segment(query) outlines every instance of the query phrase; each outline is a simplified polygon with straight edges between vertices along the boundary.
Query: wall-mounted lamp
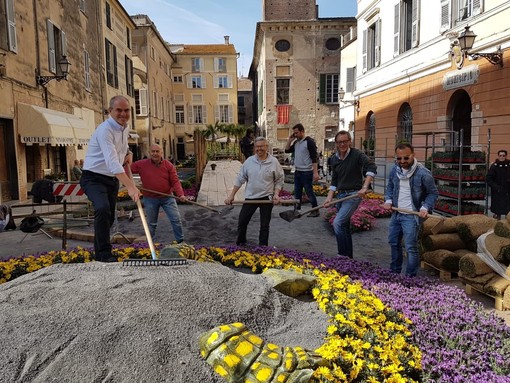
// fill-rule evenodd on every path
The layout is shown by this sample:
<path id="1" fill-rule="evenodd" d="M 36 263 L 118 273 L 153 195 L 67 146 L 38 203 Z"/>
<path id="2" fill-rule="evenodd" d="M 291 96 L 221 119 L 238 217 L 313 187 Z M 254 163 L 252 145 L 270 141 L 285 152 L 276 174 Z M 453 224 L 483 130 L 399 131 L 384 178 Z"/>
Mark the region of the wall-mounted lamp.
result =
<path id="1" fill-rule="evenodd" d="M 468 57 L 473 60 L 477 60 L 482 57 L 488 60 L 491 64 L 496 65 L 500 65 L 500 67 L 503 67 L 503 53 L 500 45 L 495 53 L 481 53 L 483 52 L 470 53 L 475 41 L 477 36 L 474 32 L 470 30 L 469 26 L 466 26 L 464 31 L 457 37 L 458 44 L 452 44 L 452 48 L 451 53 L 454 57 L 458 68 L 461 69 L 463 64 L 463 60 L 461 60 L 455 56 L 460 54 L 464 57 Z M 460 53 L 458 51 L 460 47 Z M 457 46 L 457 49 L 454 48 Z"/>
<path id="2" fill-rule="evenodd" d="M 49 82 L 52 80 L 55 80 L 59 81 L 63 80 L 67 80 L 67 76 L 69 73 L 69 68 L 71 64 L 65 55 L 63 56 L 62 56 L 58 63 L 61 75 L 48 76 L 44 76 L 36 75 L 36 80 L 38 85 L 44 86 Z"/>
<path id="3" fill-rule="evenodd" d="M 339 102 L 343 102 L 341 103 L 352 105 L 356 107 L 356 111 L 359 112 L 360 109 L 359 104 L 360 106 L 360 101 L 358 100 L 344 100 L 345 94 L 346 93 L 344 89 L 342 88 L 340 88 L 338 92 L 338 98 Z"/>

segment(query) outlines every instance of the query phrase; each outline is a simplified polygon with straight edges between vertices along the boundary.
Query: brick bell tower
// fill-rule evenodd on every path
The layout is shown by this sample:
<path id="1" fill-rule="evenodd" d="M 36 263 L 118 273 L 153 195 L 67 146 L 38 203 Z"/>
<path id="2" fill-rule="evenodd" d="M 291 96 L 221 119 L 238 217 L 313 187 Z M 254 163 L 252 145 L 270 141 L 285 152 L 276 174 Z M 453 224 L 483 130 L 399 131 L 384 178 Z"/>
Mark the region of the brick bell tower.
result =
<path id="1" fill-rule="evenodd" d="M 263 21 L 293 21 L 316 20 L 318 17 L 318 7 L 315 0 L 263 0 Z"/>

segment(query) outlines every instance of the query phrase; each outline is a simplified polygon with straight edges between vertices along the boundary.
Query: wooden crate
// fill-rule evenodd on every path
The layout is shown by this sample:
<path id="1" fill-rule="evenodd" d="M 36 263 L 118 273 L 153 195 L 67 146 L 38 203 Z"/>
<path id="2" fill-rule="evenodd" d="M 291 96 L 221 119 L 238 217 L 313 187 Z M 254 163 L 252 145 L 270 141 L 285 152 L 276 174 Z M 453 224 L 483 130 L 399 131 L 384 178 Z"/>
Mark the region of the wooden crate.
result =
<path id="1" fill-rule="evenodd" d="M 454 272 L 447 271 L 442 269 L 440 269 L 433 265 L 424 261 L 421 261 L 421 268 L 424 269 L 431 270 L 435 270 L 439 272 L 439 277 L 441 281 L 450 281 L 454 279 L 458 278 L 458 274 Z"/>
<path id="2" fill-rule="evenodd" d="M 503 309 L 503 297 L 490 295 L 478 288 L 474 286 L 467 284 L 465 286 L 465 291 L 467 295 L 471 295 L 475 292 L 477 292 L 486 296 L 490 298 L 494 299 L 494 306 L 496 310 L 502 311 Z"/>

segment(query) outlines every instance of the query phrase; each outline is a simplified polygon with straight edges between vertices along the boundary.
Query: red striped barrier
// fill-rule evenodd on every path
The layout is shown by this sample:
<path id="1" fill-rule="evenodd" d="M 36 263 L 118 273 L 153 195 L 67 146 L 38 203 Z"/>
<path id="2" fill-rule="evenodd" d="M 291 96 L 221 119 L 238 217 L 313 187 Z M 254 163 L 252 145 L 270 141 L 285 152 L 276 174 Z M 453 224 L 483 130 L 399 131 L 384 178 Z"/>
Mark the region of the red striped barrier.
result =
<path id="1" fill-rule="evenodd" d="M 81 188 L 79 184 L 75 183 L 54 183 L 53 188 L 53 195 L 56 196 L 80 196 L 84 194 L 84 190 Z"/>

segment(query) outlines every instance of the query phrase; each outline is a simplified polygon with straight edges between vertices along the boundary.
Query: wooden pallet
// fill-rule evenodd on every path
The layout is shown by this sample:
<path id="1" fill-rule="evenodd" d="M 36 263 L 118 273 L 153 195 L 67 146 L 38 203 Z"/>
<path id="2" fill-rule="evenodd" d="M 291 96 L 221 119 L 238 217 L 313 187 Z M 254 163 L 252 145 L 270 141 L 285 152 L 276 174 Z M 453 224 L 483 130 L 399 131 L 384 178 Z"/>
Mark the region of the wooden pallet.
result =
<path id="1" fill-rule="evenodd" d="M 475 292 L 477 292 L 486 296 L 490 298 L 494 299 L 494 307 L 496 310 L 503 311 L 503 297 L 491 295 L 474 286 L 467 284 L 465 286 L 465 291 L 467 295 L 471 295 Z"/>
<path id="2" fill-rule="evenodd" d="M 447 271 L 439 268 L 431 264 L 424 261 L 421 261 L 421 267 L 422 269 L 435 270 L 439 272 L 439 277 L 441 281 L 450 281 L 454 279 L 458 278 L 458 274 L 454 272 Z"/>

